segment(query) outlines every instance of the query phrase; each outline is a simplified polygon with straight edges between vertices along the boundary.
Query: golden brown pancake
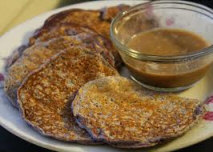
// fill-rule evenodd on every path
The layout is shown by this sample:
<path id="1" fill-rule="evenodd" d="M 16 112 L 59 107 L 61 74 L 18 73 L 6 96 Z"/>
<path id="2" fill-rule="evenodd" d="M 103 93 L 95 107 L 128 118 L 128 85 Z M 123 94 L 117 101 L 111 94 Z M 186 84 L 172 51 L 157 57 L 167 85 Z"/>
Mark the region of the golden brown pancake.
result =
<path id="1" fill-rule="evenodd" d="M 48 29 L 44 28 L 39 29 L 35 32 L 34 36 L 30 38 L 29 45 L 32 45 L 36 43 L 43 42 L 47 41 L 53 38 L 56 38 L 62 36 L 70 36 L 76 39 L 85 43 L 86 43 L 87 46 L 94 48 L 99 48 L 95 50 L 103 51 L 101 52 L 100 52 L 109 63 L 113 66 L 115 66 L 115 63 L 114 58 L 112 53 L 116 52 L 115 51 L 111 43 L 111 41 L 98 34 L 94 31 L 86 27 L 85 27 L 70 23 L 65 23 L 63 24 L 55 25 L 55 26 L 47 28 Z"/>
<path id="2" fill-rule="evenodd" d="M 37 31 L 35 35 L 40 35 L 37 33 L 41 33 L 41 32 L 46 30 L 47 31 L 53 27 L 60 26 L 64 24 L 74 24 L 78 26 L 88 27 L 107 39 L 108 39 L 107 48 L 113 55 L 115 59 L 115 63 L 116 67 L 119 67 L 122 63 L 122 61 L 118 52 L 113 46 L 111 42 L 110 41 L 110 35 L 109 37 L 110 31 L 110 27 L 111 21 L 105 17 L 107 15 L 101 15 L 103 14 L 102 11 L 98 10 L 89 10 L 75 9 L 72 9 L 64 11 L 58 13 L 51 16 L 47 19 L 46 20 L 43 26 Z M 110 18 L 114 17 L 115 12 L 119 12 L 119 10 L 124 10 L 124 8 L 122 9 L 116 9 L 116 6 L 109 10 L 115 10 L 114 13 L 103 13 L 105 14 L 109 14 Z M 123 7 L 119 7 L 117 8 L 121 8 Z M 109 11 L 105 11 L 103 12 L 107 12 Z M 33 37 L 31 40 L 31 42 L 33 38 L 34 39 Z"/>
<path id="3" fill-rule="evenodd" d="M 29 45 L 32 45 L 38 42 L 41 42 L 50 40 L 51 38 L 55 38 L 59 36 L 75 36 L 82 40 L 87 39 L 92 39 L 92 36 L 97 36 L 98 34 L 94 31 L 91 29 L 87 27 L 80 26 L 76 24 L 70 23 L 63 23 L 61 24 L 56 24 L 55 26 L 51 26 L 48 28 L 41 28 L 36 30 L 34 34 L 30 39 L 29 41 Z"/>
<path id="4" fill-rule="evenodd" d="M 22 53 L 21 57 L 18 58 L 16 62 L 15 62 L 8 68 L 7 75 L 5 82 L 4 89 L 10 100 L 12 104 L 16 106 L 17 96 L 17 89 L 20 85 L 25 77 L 34 70 L 38 68 L 41 65 L 49 60 L 49 58 L 63 50 L 69 49 L 70 47 L 74 45 L 78 45 L 84 47 L 91 48 L 90 50 L 97 53 L 101 54 L 107 61 L 113 65 L 114 65 L 113 58 L 107 51 L 98 44 L 92 43 L 88 44 L 75 37 L 68 36 L 64 36 L 62 37 L 54 38 L 49 41 L 40 43 L 37 43 L 28 48 Z"/>
<path id="5" fill-rule="evenodd" d="M 97 33 L 102 35 L 106 37 L 109 37 L 109 34 L 110 22 L 106 21 L 101 19 L 101 14 L 99 10 L 89 10 L 75 9 L 71 9 L 69 10 L 63 11 L 53 15 L 48 18 L 45 22 L 43 27 L 41 28 L 47 28 L 47 29 L 53 26 L 54 26 L 65 23 L 68 24 L 66 23 L 76 24 L 80 26 L 86 26 L 97 32 Z"/>
<path id="6" fill-rule="evenodd" d="M 79 88 L 88 81 L 107 76 L 114 75 L 118 75 L 117 71 L 104 60 L 102 56 L 89 50 L 85 48 L 75 47 L 70 47 L 67 51 L 63 51 L 53 57 L 50 61 L 43 65 L 37 70 L 33 72 L 27 76 L 18 90 L 18 101 L 23 118 L 32 126 L 38 130 L 41 134 L 65 141 L 82 143 L 85 144 L 95 144 L 96 142 L 92 140 L 86 132 L 78 127 L 73 118 L 72 113 L 70 109 L 73 97 Z"/>
<path id="7" fill-rule="evenodd" d="M 95 80 L 89 82 L 79 89 L 78 93 L 72 104 L 73 113 L 79 125 L 86 130 L 95 140 L 104 142 L 116 147 L 125 148 L 134 148 L 149 147 L 181 135 L 191 128 L 199 119 L 203 112 L 203 107 L 199 101 L 195 99 L 191 99 L 175 96 L 177 95 L 165 94 L 161 94 L 143 89 L 132 81 L 126 78 L 117 76 L 112 76 Z"/>

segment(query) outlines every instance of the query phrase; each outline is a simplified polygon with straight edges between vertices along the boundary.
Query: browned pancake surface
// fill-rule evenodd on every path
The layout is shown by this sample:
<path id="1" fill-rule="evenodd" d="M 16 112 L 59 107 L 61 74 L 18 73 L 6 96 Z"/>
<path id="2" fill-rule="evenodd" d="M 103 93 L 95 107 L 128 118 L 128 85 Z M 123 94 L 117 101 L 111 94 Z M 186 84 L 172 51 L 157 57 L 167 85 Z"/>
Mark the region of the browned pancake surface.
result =
<path id="1" fill-rule="evenodd" d="M 95 48 L 96 51 L 102 54 L 107 61 L 113 66 L 115 65 L 114 57 L 113 57 L 115 51 L 111 43 L 111 41 L 106 38 L 105 38 L 98 34 L 94 31 L 86 27 L 81 26 L 71 23 L 63 23 L 47 28 L 42 28 L 36 31 L 33 37 L 30 38 L 29 45 L 32 45 L 36 43 L 41 42 L 47 41 L 53 38 L 56 38 L 62 36 L 70 36 L 75 39 L 85 43 L 88 47 Z"/>
<path id="2" fill-rule="evenodd" d="M 82 26 L 86 26 L 92 29 L 98 33 L 104 36 L 109 37 L 109 32 L 110 22 L 102 20 L 101 18 L 101 14 L 99 10 L 89 10 L 75 9 L 71 9 L 69 10 L 63 11 L 53 15 L 46 20 L 44 24 L 43 28 L 48 28 L 55 25 L 63 23 L 72 23 Z"/>
<path id="3" fill-rule="evenodd" d="M 46 41 L 52 39 L 50 38 L 55 38 L 59 36 L 75 36 L 79 38 L 80 39 L 86 39 L 91 37 L 92 34 L 92 36 L 99 35 L 96 32 L 91 29 L 90 29 L 87 27 L 80 26 L 72 23 L 64 23 L 60 24 L 56 24 L 55 26 L 51 26 L 48 28 L 41 28 L 36 30 L 33 36 L 33 37 L 30 38 L 29 44 L 32 45 L 37 42 Z"/>
<path id="4" fill-rule="evenodd" d="M 16 105 L 17 97 L 17 89 L 20 85 L 24 78 L 30 73 L 48 60 L 49 58 L 63 50 L 68 48 L 72 46 L 73 45 L 79 45 L 82 43 L 70 37 L 60 37 L 47 42 L 43 43 L 36 44 L 26 49 L 22 54 L 8 69 L 7 76 L 5 79 L 4 89 L 10 100 L 13 105 L 18 106 Z"/>
<path id="5" fill-rule="evenodd" d="M 37 38 L 32 41 L 33 45 L 25 50 L 18 54 L 20 56 L 14 55 L 12 56 L 12 60 L 9 67 L 7 67 L 8 75 L 5 82 L 5 91 L 8 95 L 12 103 L 16 106 L 16 93 L 17 89 L 24 78 L 28 74 L 45 62 L 51 57 L 56 54 L 62 50 L 65 50 L 74 45 L 85 46 L 83 47 L 91 48 L 90 50 L 100 54 L 113 66 L 115 65 L 113 55 L 108 51 L 107 47 L 109 42 L 99 35 L 91 30 L 85 27 L 80 27 L 73 25 L 69 25 L 65 24 L 60 26 L 53 28 L 47 31 L 43 31 L 35 37 Z M 13 60 L 16 59 L 16 62 Z"/>
<path id="6" fill-rule="evenodd" d="M 167 94 L 161 94 L 145 90 L 126 78 L 113 76 L 115 77 L 107 77 L 89 82 L 80 89 L 72 105 L 74 115 L 80 126 L 86 129 L 95 140 L 103 141 L 114 146 L 125 148 L 136 148 L 153 146 L 161 142 L 181 135 L 189 129 L 200 117 L 203 109 L 198 100 L 194 99 L 189 99 Z"/>
<path id="7" fill-rule="evenodd" d="M 78 26 L 88 27 L 93 30 L 107 39 L 108 40 L 104 40 L 105 42 L 108 41 L 106 46 L 108 50 L 112 53 L 115 59 L 115 63 L 116 67 L 119 67 L 120 66 L 122 62 L 119 54 L 117 50 L 115 49 L 110 41 L 110 37 L 109 35 L 110 31 L 110 27 L 111 21 L 105 20 L 103 15 L 102 17 L 102 12 L 99 10 L 87 10 L 75 9 L 71 9 L 69 10 L 63 11 L 53 15 L 48 18 L 45 22 L 43 26 L 43 27 L 36 32 L 36 35 L 40 35 L 37 33 L 41 33 L 38 31 L 43 31 L 47 30 L 47 31 L 53 27 L 57 26 L 61 26 L 63 24 L 74 24 Z M 32 38 L 31 41 L 34 41 L 34 38 Z M 121 9 L 116 9 L 118 10 L 114 12 L 119 12 L 117 11 Z M 114 10 L 117 7 L 113 7 Z M 110 16 L 115 16 L 111 14 Z"/>
<path id="8" fill-rule="evenodd" d="M 49 136 L 62 140 L 73 142 L 85 143 L 94 143 L 87 134 L 86 132 L 80 129 L 73 119 L 73 117 L 70 109 L 71 105 L 72 99 L 76 92 L 82 85 L 91 80 L 102 77 L 107 76 L 113 75 L 117 75 L 116 70 L 109 65 L 100 55 L 93 53 L 87 49 L 74 47 L 66 51 L 61 53 L 53 58 L 48 63 L 44 65 L 38 70 L 27 77 L 18 91 L 18 101 L 24 119 L 31 125 L 37 129 L 43 134 Z"/>

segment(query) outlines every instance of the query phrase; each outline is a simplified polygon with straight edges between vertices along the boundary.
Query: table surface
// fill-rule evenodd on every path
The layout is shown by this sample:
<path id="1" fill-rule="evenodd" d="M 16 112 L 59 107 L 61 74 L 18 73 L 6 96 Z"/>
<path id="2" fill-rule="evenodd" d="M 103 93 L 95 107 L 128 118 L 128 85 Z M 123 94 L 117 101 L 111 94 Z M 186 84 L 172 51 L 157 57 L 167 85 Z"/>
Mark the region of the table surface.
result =
<path id="1" fill-rule="evenodd" d="M 46 11 L 66 5 L 84 1 L 87 1 L 85 0 L 17 0 L 19 1 L 10 0 L 4 1 L 6 0 L 0 0 L 0 35 L 2 34 L 6 31 L 18 24 L 26 20 Z M 19 138 L 10 133 L 4 129 L 5 128 L 0 127 L 0 152 L 51 152 L 51 151 L 34 145 Z M 209 152 L 213 151 L 213 138 L 211 138 L 207 140 L 190 147 L 180 150 L 178 151 L 181 152 Z M 213 4 L 212 0 L 192 0 L 190 1 L 198 2 L 213 8 Z M 4 14 L 7 12 L 8 16 L 5 17 Z M 10 9 L 6 8 L 10 6 Z M 9 9 L 10 13 L 8 13 Z"/>

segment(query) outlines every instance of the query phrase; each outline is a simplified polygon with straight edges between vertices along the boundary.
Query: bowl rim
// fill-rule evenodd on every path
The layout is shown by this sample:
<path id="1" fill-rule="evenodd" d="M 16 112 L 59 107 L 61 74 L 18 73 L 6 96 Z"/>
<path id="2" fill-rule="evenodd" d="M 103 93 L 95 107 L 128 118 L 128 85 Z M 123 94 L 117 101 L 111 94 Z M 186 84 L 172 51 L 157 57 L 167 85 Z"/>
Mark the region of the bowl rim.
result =
<path id="1" fill-rule="evenodd" d="M 125 15 L 130 12 L 142 7 L 152 5 L 170 4 L 187 5 L 194 8 L 197 8 L 203 11 L 211 14 L 211 16 L 209 16 L 203 13 L 196 11 L 196 12 L 206 16 L 213 20 L 213 9 L 212 9 L 208 7 L 194 2 L 182 1 L 179 0 L 175 1 L 170 0 L 166 0 L 162 1 L 156 1 L 148 2 L 136 5 L 124 11 L 119 13 L 112 21 L 110 27 L 110 37 L 116 48 L 117 46 L 118 50 L 123 52 L 129 55 L 134 58 L 141 60 L 147 61 L 162 62 L 180 62 L 189 60 L 196 59 L 209 54 L 212 53 L 213 53 L 213 45 L 211 45 L 196 52 L 187 54 L 187 55 L 166 56 L 164 56 L 150 55 L 139 52 L 133 49 L 129 48 L 125 45 L 120 42 L 116 37 L 115 30 L 115 24 Z M 192 11 L 194 10 L 189 10 Z"/>

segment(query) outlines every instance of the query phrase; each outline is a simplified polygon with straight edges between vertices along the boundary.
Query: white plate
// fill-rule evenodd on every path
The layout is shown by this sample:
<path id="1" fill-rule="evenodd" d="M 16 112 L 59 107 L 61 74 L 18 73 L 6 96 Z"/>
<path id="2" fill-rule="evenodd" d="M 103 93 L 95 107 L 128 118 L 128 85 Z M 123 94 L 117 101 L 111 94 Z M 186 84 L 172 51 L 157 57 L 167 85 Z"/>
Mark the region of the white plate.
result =
<path id="1" fill-rule="evenodd" d="M 0 89 L 0 122 L 1 126 L 17 136 L 27 141 L 35 144 L 39 146 L 47 148 L 53 150 L 61 151 L 84 152 L 106 152 L 129 151 L 127 150 L 117 149 L 109 146 L 89 146 L 64 142 L 56 140 L 42 136 L 37 132 L 27 125 L 22 119 L 17 109 L 11 106 L 11 105 L 7 100 L 4 95 L 3 89 Z M 137 4 L 139 1 L 97 1 L 95 2 L 90 2 L 73 5 L 51 11 L 44 14 L 38 16 L 16 27 L 8 32 L 0 38 L 0 58 L 3 60 L 0 60 L 0 72 L 4 71 L 4 59 L 10 55 L 13 50 L 22 44 L 27 43 L 28 39 L 32 34 L 34 30 L 42 25 L 45 19 L 51 15 L 60 11 L 72 8 L 93 9 L 98 9 L 106 6 L 117 5 L 121 3 L 132 4 Z M 172 141 L 165 145 L 158 147 L 154 147 L 151 151 L 161 152 L 170 151 L 182 148 L 199 142 L 213 136 L 213 121 L 202 120 L 199 124 L 194 127 L 183 136 L 176 139 Z M 213 67 L 208 74 L 199 82 L 192 88 L 180 94 L 183 96 L 201 99 L 202 100 L 206 99 L 213 91 Z M 208 104 L 209 111 L 213 111 L 213 104 Z M 137 151 L 147 151 L 145 150 L 141 149 Z"/>

